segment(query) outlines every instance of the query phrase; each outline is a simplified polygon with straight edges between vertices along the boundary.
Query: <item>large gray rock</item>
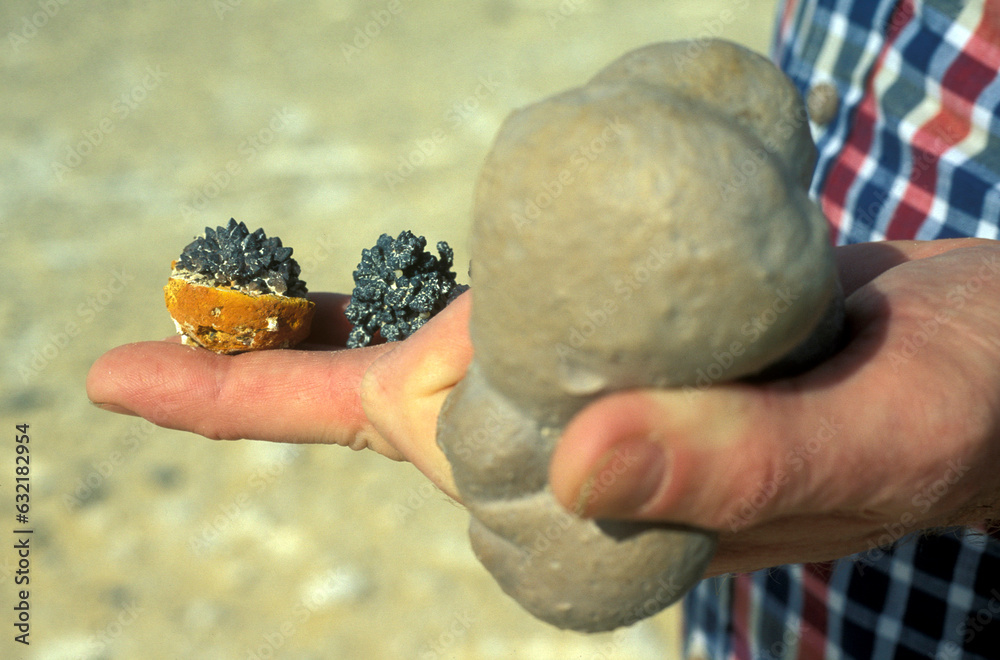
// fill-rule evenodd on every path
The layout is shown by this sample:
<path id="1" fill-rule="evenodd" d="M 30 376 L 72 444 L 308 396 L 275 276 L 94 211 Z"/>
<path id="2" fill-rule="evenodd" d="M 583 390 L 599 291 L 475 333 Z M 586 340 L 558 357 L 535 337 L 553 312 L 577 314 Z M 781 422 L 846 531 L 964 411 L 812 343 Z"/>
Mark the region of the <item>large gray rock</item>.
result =
<path id="1" fill-rule="evenodd" d="M 438 441 L 450 461 L 459 490 L 473 517 L 470 532 L 475 552 L 505 590 L 536 616 L 560 627 L 596 632 L 630 624 L 673 603 L 701 578 L 715 548 L 715 532 L 671 525 L 581 519 L 560 508 L 547 485 L 550 455 L 566 422 L 593 398 L 618 389 L 644 387 L 706 387 L 720 381 L 787 372 L 811 364 L 831 351 L 842 321 L 842 301 L 824 216 L 805 193 L 815 158 L 802 101 L 791 83 L 764 58 L 731 43 L 713 41 L 656 44 L 623 56 L 586 84 L 513 113 L 505 122 L 484 165 L 477 188 L 472 245 L 473 301 L 470 331 L 476 355 L 468 374 L 447 399 L 439 420 Z"/>

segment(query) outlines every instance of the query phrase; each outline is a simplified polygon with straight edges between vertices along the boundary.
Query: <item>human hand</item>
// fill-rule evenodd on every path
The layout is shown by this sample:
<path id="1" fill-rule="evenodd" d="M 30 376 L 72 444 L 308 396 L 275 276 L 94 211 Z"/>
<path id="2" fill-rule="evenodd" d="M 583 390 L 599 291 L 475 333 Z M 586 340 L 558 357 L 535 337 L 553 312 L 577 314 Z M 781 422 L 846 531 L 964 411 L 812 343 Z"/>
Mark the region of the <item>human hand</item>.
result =
<path id="1" fill-rule="evenodd" d="M 343 314 L 350 297 L 342 294 L 318 293 L 308 295 L 317 305 L 311 336 L 297 349 L 220 355 L 199 347 L 184 346 L 176 336 L 166 340 L 132 343 L 110 350 L 93 364 L 87 378 L 88 397 L 101 409 L 139 416 L 163 427 L 190 431 L 214 439 L 252 439 L 297 443 L 322 443 L 374 450 L 394 460 L 410 460 L 448 494 L 458 498 L 447 461 L 434 441 L 438 411 L 451 388 L 463 377 L 473 354 L 467 332 L 470 297 L 465 293 L 406 340 L 343 351 L 351 326 Z"/>
<path id="2" fill-rule="evenodd" d="M 861 244 L 836 250 L 846 295 L 850 342 L 839 354 L 798 377 L 761 384 L 714 383 L 706 391 L 640 390 L 611 394 L 588 405 L 568 424 L 551 460 L 550 481 L 556 497 L 567 508 L 585 516 L 670 521 L 720 530 L 719 547 L 707 574 L 748 571 L 788 563 L 831 560 L 894 541 L 908 533 L 932 527 L 976 524 L 998 517 L 1000 449 L 1000 241 L 958 240 Z"/>
<path id="3" fill-rule="evenodd" d="M 610 394 L 589 405 L 574 418 L 558 444 L 550 469 L 552 488 L 564 506 L 584 515 L 673 521 L 721 530 L 719 549 L 709 571 L 714 574 L 844 556 L 883 542 L 888 530 L 908 532 L 933 526 L 977 523 L 996 516 L 997 486 L 991 485 L 998 465 L 997 417 L 1000 406 L 1000 345 L 1000 310 L 993 304 L 1000 287 L 1000 242 L 963 240 L 863 244 L 837 249 L 848 305 L 851 341 L 837 356 L 800 377 L 763 384 L 716 384 L 704 393 L 648 390 Z M 294 442 L 322 442 L 375 450 L 391 458 L 409 460 L 448 494 L 458 499 L 447 461 L 435 442 L 436 417 L 447 394 L 463 376 L 473 353 L 468 337 L 469 296 L 465 294 L 406 341 L 341 352 L 350 325 L 342 315 L 347 297 L 320 293 L 312 349 L 222 356 L 171 341 L 134 343 L 110 351 L 96 362 L 88 379 L 88 394 L 105 409 L 130 411 L 163 426 L 193 431 L 211 438 L 249 438 Z M 605 458 L 624 443 L 626 457 L 649 445 L 670 453 L 669 481 L 653 473 L 651 499 L 640 503 L 646 473 L 613 473 L 620 464 Z M 589 476 L 599 464 L 612 471 L 610 479 Z M 586 481 L 609 486 L 588 489 L 589 499 L 579 502 Z M 645 459 L 631 462 L 642 467 L 657 467 Z"/>

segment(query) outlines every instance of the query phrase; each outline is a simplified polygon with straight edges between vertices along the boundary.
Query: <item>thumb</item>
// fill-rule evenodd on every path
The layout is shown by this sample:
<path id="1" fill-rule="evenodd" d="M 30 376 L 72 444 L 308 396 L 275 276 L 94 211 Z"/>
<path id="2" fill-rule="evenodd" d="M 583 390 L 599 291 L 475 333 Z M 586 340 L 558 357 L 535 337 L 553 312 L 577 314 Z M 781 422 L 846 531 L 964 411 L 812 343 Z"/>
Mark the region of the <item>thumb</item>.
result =
<path id="1" fill-rule="evenodd" d="M 459 499 L 448 461 L 436 441 L 437 418 L 447 395 L 464 376 L 473 355 L 467 329 L 472 297 L 465 292 L 410 337 L 376 359 L 365 373 L 360 390 L 363 408 L 373 425 L 391 445 L 452 498 Z"/>
<path id="2" fill-rule="evenodd" d="M 839 424 L 831 417 L 820 414 L 813 402 L 789 392 L 763 386 L 719 384 L 704 392 L 673 390 L 637 390 L 609 395 L 585 407 L 567 426 L 554 453 L 550 467 L 550 482 L 556 498 L 568 509 L 581 516 L 665 520 L 715 529 L 736 529 L 796 510 L 816 482 L 837 459 L 829 455 Z M 812 460 L 823 451 L 823 460 Z"/>

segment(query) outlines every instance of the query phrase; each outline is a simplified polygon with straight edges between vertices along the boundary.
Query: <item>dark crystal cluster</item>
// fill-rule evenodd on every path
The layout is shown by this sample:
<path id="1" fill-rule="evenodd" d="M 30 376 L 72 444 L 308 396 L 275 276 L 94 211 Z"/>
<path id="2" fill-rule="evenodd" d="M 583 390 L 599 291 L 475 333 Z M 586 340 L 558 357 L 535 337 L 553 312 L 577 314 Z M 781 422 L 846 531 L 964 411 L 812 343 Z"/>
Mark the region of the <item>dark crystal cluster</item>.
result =
<path id="1" fill-rule="evenodd" d="M 291 258 L 292 248 L 282 246 L 281 238 L 275 237 L 268 238 L 262 228 L 250 233 L 244 223 L 231 219 L 226 227 L 206 228 L 204 236 L 197 238 L 184 249 L 174 268 L 197 276 L 210 286 L 229 286 L 247 292 L 277 294 L 303 298 L 307 291 L 304 281 L 299 279 L 300 268 L 297 262 Z"/>
<path id="2" fill-rule="evenodd" d="M 389 234 L 382 234 L 374 247 L 362 251 L 362 260 L 353 274 L 355 285 L 351 300 L 345 311 L 347 317 L 354 325 L 347 343 L 349 349 L 368 345 L 377 331 L 387 342 L 405 339 L 469 287 L 455 283 L 456 274 L 452 272 L 453 251 L 446 242 L 437 242 L 438 258 L 425 251 L 426 238 L 414 236 L 410 231 L 403 231 L 395 240 Z"/>

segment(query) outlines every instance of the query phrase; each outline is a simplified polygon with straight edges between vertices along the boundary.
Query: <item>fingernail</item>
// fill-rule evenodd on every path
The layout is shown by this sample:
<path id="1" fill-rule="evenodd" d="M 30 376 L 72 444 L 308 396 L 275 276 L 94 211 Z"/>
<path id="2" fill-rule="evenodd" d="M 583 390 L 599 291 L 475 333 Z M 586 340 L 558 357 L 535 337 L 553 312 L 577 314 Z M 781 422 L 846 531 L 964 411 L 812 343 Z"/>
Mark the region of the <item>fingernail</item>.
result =
<path id="1" fill-rule="evenodd" d="M 640 510 L 660 489 L 667 472 L 668 461 L 662 447 L 650 440 L 637 438 L 620 443 L 602 457 L 581 489 L 575 509 L 578 514 L 585 517 L 605 517 L 630 515 Z"/>
<path id="2" fill-rule="evenodd" d="M 114 413 L 132 416 L 138 416 L 137 413 L 116 404 L 108 403 L 91 402 L 93 405 L 102 410 Z"/>

